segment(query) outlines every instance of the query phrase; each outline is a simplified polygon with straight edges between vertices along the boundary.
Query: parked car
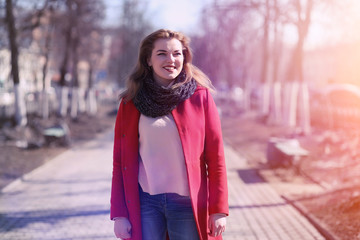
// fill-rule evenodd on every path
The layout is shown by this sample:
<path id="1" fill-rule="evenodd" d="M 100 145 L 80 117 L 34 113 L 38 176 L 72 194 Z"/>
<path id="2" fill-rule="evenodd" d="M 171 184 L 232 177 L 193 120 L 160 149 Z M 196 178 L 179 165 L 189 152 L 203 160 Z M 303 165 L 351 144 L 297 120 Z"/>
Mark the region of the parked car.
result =
<path id="1" fill-rule="evenodd" d="M 355 85 L 349 84 L 331 84 L 317 91 L 312 91 L 311 98 L 311 111 L 312 121 L 313 125 L 318 125 L 323 126 L 329 128 L 349 128 L 360 127 L 360 87 Z"/>

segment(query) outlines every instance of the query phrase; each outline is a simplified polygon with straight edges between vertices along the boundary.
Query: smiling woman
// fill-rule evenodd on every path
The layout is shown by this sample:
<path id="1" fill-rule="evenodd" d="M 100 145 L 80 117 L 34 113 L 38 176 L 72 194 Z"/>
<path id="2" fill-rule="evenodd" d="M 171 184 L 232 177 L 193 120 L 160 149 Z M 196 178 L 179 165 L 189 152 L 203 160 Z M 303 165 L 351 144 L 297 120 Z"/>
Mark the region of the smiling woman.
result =
<path id="1" fill-rule="evenodd" d="M 220 120 L 214 101 L 209 91 L 212 87 L 211 82 L 204 73 L 192 64 L 192 54 L 189 44 L 189 39 L 181 33 L 165 29 L 161 29 L 149 35 L 141 42 L 138 61 L 135 69 L 128 79 L 127 90 L 121 95 L 122 99 L 117 116 L 115 127 L 113 173 L 111 201 L 111 218 L 114 222 L 115 235 L 120 238 L 141 240 L 165 240 L 167 235 L 172 240 L 220 239 L 225 228 L 228 211 L 227 180 Z"/>

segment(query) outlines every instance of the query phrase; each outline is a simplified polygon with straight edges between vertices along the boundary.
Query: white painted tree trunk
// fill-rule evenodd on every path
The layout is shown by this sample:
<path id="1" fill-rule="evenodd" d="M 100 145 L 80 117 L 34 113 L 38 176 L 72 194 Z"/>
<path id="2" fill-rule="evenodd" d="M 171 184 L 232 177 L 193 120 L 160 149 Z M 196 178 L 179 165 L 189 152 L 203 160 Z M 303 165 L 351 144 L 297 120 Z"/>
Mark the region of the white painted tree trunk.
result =
<path id="1" fill-rule="evenodd" d="M 63 86 L 62 88 L 61 86 L 61 94 L 60 103 L 59 112 L 61 117 L 66 117 L 68 108 L 68 94 L 69 90 L 68 87 Z"/>
<path id="2" fill-rule="evenodd" d="M 285 125 L 291 127 L 295 127 L 297 123 L 296 118 L 297 120 L 297 106 L 298 98 L 299 86 L 298 82 L 291 82 L 286 84 L 284 91 L 284 121 Z"/>
<path id="3" fill-rule="evenodd" d="M 97 103 L 95 94 L 95 90 L 91 88 L 92 89 L 88 89 L 87 100 L 87 111 L 89 115 L 95 115 L 97 112 Z"/>
<path id="4" fill-rule="evenodd" d="M 310 115 L 309 96 L 309 92 L 307 83 L 304 82 L 300 84 L 299 93 L 299 124 L 303 133 L 307 135 L 308 134 L 310 134 L 311 130 Z"/>
<path id="5" fill-rule="evenodd" d="M 248 80 L 247 82 L 246 80 L 245 84 L 244 91 L 243 106 L 242 106 L 245 111 L 249 111 L 251 107 L 251 86 Z"/>
<path id="6" fill-rule="evenodd" d="M 46 89 L 43 89 L 42 94 L 42 118 L 44 119 L 48 119 L 49 117 L 49 102 L 48 95 Z"/>
<path id="7" fill-rule="evenodd" d="M 268 83 L 263 83 L 262 86 L 261 103 L 261 114 L 264 115 L 268 115 L 270 110 L 270 84 Z"/>
<path id="8" fill-rule="evenodd" d="M 279 82 L 275 82 L 273 86 L 274 100 L 274 114 L 275 122 L 277 123 L 281 123 L 282 115 L 282 110 L 281 112 L 282 106 L 282 84 Z"/>
<path id="9" fill-rule="evenodd" d="M 78 117 L 79 105 L 79 88 L 77 87 L 73 87 L 72 90 L 71 106 L 71 110 L 70 115 L 72 119 L 76 119 Z"/>
<path id="10" fill-rule="evenodd" d="M 15 84 L 14 86 L 15 102 L 15 119 L 18 126 L 25 126 L 27 123 L 26 108 L 26 104 L 23 90 L 19 84 Z"/>
<path id="11" fill-rule="evenodd" d="M 85 113 L 86 111 L 86 104 L 85 93 L 85 89 L 83 88 L 78 88 L 78 107 L 79 107 L 78 109 L 80 113 Z"/>
<path id="12" fill-rule="evenodd" d="M 269 113 L 270 118 L 270 122 L 274 123 L 275 124 L 281 124 L 282 117 L 282 113 L 281 98 L 282 97 L 281 92 L 281 84 L 280 82 L 276 82 L 271 85 L 270 110 L 270 115 Z"/>

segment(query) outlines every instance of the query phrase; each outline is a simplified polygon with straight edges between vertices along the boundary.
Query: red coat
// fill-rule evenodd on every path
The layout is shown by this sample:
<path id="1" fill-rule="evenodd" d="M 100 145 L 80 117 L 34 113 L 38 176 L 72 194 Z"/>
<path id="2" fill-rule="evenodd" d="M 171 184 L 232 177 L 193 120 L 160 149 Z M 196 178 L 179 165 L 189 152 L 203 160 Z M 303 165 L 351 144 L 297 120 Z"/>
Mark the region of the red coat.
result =
<path id="1" fill-rule="evenodd" d="M 209 214 L 218 213 L 223 213 L 228 214 L 228 195 L 226 170 L 220 121 L 214 101 L 207 88 L 198 87 L 193 95 L 188 99 L 178 105 L 172 112 L 173 117 L 178 129 L 183 149 L 188 177 L 190 196 L 199 234 L 201 239 L 221 239 L 221 237 L 213 238 L 208 235 L 208 218 Z M 134 105 L 132 101 L 122 101 L 116 118 L 114 144 L 113 161 L 113 172 L 111 198 L 111 220 L 115 217 L 127 217 L 132 225 L 132 239 L 137 240 L 141 240 L 142 236 L 141 231 L 140 206 L 138 187 L 138 171 L 139 167 L 138 158 L 138 126 L 140 114 Z"/>

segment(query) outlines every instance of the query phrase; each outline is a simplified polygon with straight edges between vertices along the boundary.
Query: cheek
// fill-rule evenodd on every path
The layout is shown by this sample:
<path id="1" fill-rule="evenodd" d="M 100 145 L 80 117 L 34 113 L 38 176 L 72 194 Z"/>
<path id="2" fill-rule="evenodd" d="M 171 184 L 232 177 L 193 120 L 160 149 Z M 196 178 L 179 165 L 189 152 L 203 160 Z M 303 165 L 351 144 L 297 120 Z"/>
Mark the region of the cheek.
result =
<path id="1" fill-rule="evenodd" d="M 179 65 L 177 66 L 182 66 L 184 63 L 184 59 L 179 59 L 177 63 Z"/>

